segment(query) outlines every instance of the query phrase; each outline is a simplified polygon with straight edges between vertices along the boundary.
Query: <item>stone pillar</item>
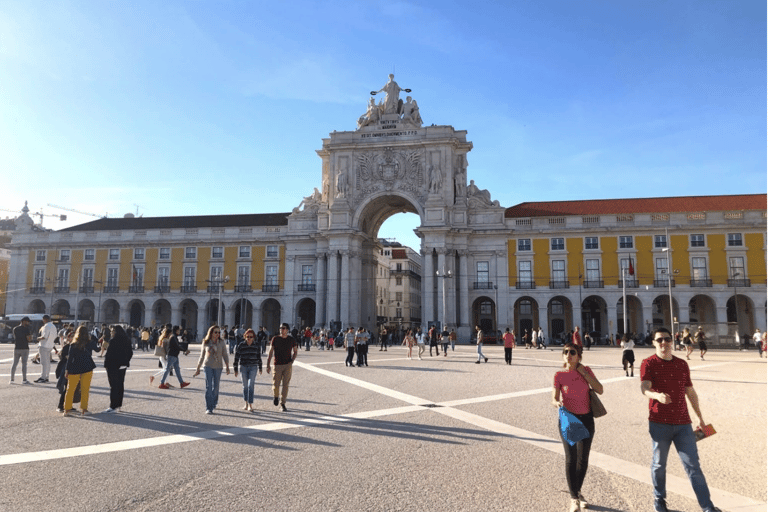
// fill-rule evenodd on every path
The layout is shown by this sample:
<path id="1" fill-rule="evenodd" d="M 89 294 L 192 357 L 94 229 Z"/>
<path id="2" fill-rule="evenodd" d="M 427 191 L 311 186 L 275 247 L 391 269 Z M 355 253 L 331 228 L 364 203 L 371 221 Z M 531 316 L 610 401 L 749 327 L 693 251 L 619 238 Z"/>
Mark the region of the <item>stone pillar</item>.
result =
<path id="1" fill-rule="evenodd" d="M 316 277 L 316 286 L 317 290 L 315 295 L 317 299 L 316 304 L 316 321 L 315 328 L 318 328 L 322 326 L 328 327 L 328 323 L 326 319 L 326 292 L 327 288 L 326 277 L 326 255 L 323 251 L 317 254 L 316 261 Z"/>
<path id="2" fill-rule="evenodd" d="M 505 270 L 505 262 L 504 257 L 505 253 L 498 250 L 495 254 L 495 284 L 497 287 L 497 297 L 498 301 L 497 308 L 497 314 L 498 324 L 497 328 L 503 332 L 505 328 L 509 326 L 509 309 L 508 298 L 509 282 Z"/>
<path id="3" fill-rule="evenodd" d="M 607 301 L 607 323 L 605 328 L 607 331 L 606 335 L 610 338 L 613 334 L 615 341 L 615 336 L 618 331 L 618 316 L 616 300 L 611 303 Z"/>
<path id="4" fill-rule="evenodd" d="M 446 266 L 446 248 L 437 248 L 437 270 L 441 277 L 435 277 L 437 286 L 436 295 L 436 315 L 435 320 L 440 321 L 443 328 L 447 325 L 447 318 L 444 309 L 444 302 L 447 306 L 447 277 L 445 277 L 447 269 Z M 444 321 L 446 325 L 442 325 Z M 444 298 L 444 292 L 445 294 L 445 301 Z"/>
<path id="5" fill-rule="evenodd" d="M 548 308 L 547 304 L 542 305 L 540 303 L 538 306 L 538 325 L 533 325 L 533 329 L 534 328 L 541 326 L 544 332 L 544 336 L 549 340 L 549 344 L 553 343 L 552 342 L 552 331 L 551 333 L 548 317 Z M 522 334 L 520 331 L 520 326 L 516 325 L 515 327 L 517 335 L 517 339 L 521 339 Z"/>
<path id="6" fill-rule="evenodd" d="M 644 336 L 647 330 L 653 330 L 653 306 L 652 299 L 649 298 L 642 302 L 642 308 L 643 314 L 642 325 L 638 327 L 638 331 L 642 332 Z M 649 304 L 648 300 L 652 300 Z"/>
<path id="7" fill-rule="evenodd" d="M 446 280 L 446 292 L 447 296 L 446 315 L 449 329 L 458 327 L 457 310 L 457 302 L 456 285 L 457 281 L 456 264 L 456 257 L 451 253 L 446 259 L 448 270 L 450 270 L 452 277 Z"/>
<path id="8" fill-rule="evenodd" d="M 468 328 L 467 333 L 471 333 L 474 328 L 471 324 L 470 314 L 471 306 L 469 299 L 468 250 L 461 250 L 459 253 L 459 310 L 457 316 L 457 322 L 460 327 Z"/>
<path id="9" fill-rule="evenodd" d="M 350 270 L 350 250 L 343 250 L 341 253 L 341 271 L 340 278 L 341 282 L 339 319 L 342 323 L 342 329 L 347 328 L 350 324 L 350 279 L 351 275 Z"/>
<path id="10" fill-rule="evenodd" d="M 280 322 L 287 322 L 292 326 L 301 327 L 297 325 L 295 297 L 296 293 L 296 267 L 296 259 L 294 255 L 288 255 L 286 258 L 286 263 L 284 283 L 284 295 L 286 304 L 283 311 L 283 317 Z"/>
<path id="11" fill-rule="evenodd" d="M 340 321 L 338 289 L 339 285 L 338 277 L 339 269 L 338 253 L 334 251 L 328 254 L 328 273 L 326 290 L 327 298 L 327 319 L 329 327 L 331 321 Z"/>
<path id="12" fill-rule="evenodd" d="M 349 300 L 347 308 L 348 314 L 348 321 L 357 328 L 361 326 L 366 327 L 364 319 L 361 314 L 363 309 L 361 302 L 363 298 L 363 255 L 360 251 L 355 250 L 348 253 L 351 258 L 347 261 L 348 269 L 347 278 L 343 281 L 347 283 Z"/>
<path id="13" fill-rule="evenodd" d="M 437 320 L 435 316 L 434 298 L 435 282 L 433 255 L 433 248 L 426 247 L 424 257 L 423 255 L 424 265 L 424 288 L 422 318 L 422 324 L 425 328 L 431 321 Z"/>

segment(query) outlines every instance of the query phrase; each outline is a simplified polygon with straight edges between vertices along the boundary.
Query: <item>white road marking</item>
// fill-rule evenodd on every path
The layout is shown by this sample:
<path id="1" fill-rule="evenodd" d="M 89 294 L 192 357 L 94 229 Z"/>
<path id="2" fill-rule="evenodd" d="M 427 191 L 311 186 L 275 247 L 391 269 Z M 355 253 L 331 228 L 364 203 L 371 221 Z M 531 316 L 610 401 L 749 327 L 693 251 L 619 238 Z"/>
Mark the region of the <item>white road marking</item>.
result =
<path id="1" fill-rule="evenodd" d="M 458 406 L 551 392 L 551 388 L 545 388 L 437 403 L 375 384 L 320 368 L 297 360 L 295 366 L 408 403 L 408 406 L 341 415 L 327 416 L 315 419 L 294 419 L 289 422 L 278 422 L 242 427 L 204 431 L 187 434 L 163 436 L 45 451 L 0 455 L 0 466 L 10 465 L 114 452 L 241 435 L 249 435 L 254 433 L 350 422 L 356 419 L 365 419 L 423 411 L 431 411 L 480 428 L 512 437 L 519 441 L 562 455 L 561 441 L 454 408 Z M 599 467 L 609 472 L 629 478 L 647 485 L 651 485 L 649 468 L 594 451 L 590 455 L 590 465 Z M 741 512 L 761 512 L 765 510 L 765 503 L 720 489 L 710 488 L 713 501 L 723 509 Z M 696 500 L 688 479 L 667 475 L 667 491 Z M 603 380 L 605 384 L 626 380 L 627 376 Z M 726 362 L 705 365 L 709 367 L 730 364 Z M 428 404 L 439 406 L 427 408 Z M 139 372 L 156 370 L 135 370 Z"/>

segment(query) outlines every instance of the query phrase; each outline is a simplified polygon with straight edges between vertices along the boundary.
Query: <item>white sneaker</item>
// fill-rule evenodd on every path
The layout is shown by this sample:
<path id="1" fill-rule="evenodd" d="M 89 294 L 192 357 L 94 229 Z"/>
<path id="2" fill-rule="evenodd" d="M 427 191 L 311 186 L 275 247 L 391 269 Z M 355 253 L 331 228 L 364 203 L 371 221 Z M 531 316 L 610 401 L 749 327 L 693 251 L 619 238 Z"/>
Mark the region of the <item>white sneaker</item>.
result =
<path id="1" fill-rule="evenodd" d="M 110 407 L 111 408 L 108 408 L 103 412 L 108 413 L 112 413 L 116 412 L 116 409 L 114 409 Z"/>
<path id="2" fill-rule="evenodd" d="M 571 503 L 570 507 L 569 512 L 582 512 L 582 509 L 580 505 L 580 501 L 577 499 L 571 499 Z"/>
<path id="3" fill-rule="evenodd" d="M 579 498 L 580 505 L 583 510 L 588 508 L 589 504 L 588 503 L 585 499 L 582 493 L 579 493 L 578 496 L 578 500 Z"/>

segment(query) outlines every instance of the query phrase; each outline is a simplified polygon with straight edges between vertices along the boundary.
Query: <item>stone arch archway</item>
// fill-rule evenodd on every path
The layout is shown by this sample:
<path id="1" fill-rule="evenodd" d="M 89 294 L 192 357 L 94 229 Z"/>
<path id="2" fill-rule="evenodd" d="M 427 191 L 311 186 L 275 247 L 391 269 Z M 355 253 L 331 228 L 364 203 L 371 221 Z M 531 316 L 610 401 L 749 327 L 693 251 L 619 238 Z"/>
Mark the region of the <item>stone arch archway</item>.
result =
<path id="1" fill-rule="evenodd" d="M 548 313 L 548 324 L 550 335 L 553 339 L 558 338 L 562 338 L 564 334 L 572 330 L 574 326 L 573 317 L 573 307 L 571 302 L 566 296 L 554 296 L 549 302 L 547 307 Z"/>
<path id="2" fill-rule="evenodd" d="M 496 320 L 496 305 L 494 301 L 491 297 L 481 296 L 474 301 L 472 307 L 472 314 L 473 324 L 480 327 L 487 336 L 491 336 L 495 339 L 497 331 Z"/>
<path id="3" fill-rule="evenodd" d="M 70 316 L 70 306 L 69 302 L 63 299 L 59 299 L 53 303 L 52 312 L 52 317 L 69 318 Z"/>
<path id="4" fill-rule="evenodd" d="M 300 329 L 306 327 L 312 328 L 315 324 L 315 320 L 316 304 L 314 300 L 310 298 L 304 298 L 299 301 L 297 305 L 297 318 L 296 327 Z"/>
<path id="5" fill-rule="evenodd" d="M 107 299 L 102 303 L 101 308 L 101 322 L 109 325 L 121 322 L 120 321 L 120 306 L 118 302 L 114 299 Z"/>
<path id="6" fill-rule="evenodd" d="M 78 308 L 78 319 L 81 321 L 85 321 L 93 323 L 95 320 L 95 312 L 96 308 L 93 302 L 89 299 L 84 299 L 80 301 Z"/>
<path id="7" fill-rule="evenodd" d="M 268 299 L 261 303 L 261 323 L 273 336 L 279 333 L 278 329 L 281 322 L 281 311 L 282 309 L 280 303 L 275 299 Z"/>
<path id="8" fill-rule="evenodd" d="M 584 331 L 590 333 L 596 343 L 600 340 L 609 335 L 607 303 L 601 296 L 593 295 L 585 298 L 582 302 L 582 324 Z"/>
<path id="9" fill-rule="evenodd" d="M 534 298 L 527 296 L 518 298 L 514 305 L 514 329 L 516 333 L 516 339 L 520 340 L 522 335 L 526 329 L 530 332 L 533 329 L 539 327 L 540 323 L 538 302 Z"/>
<path id="10" fill-rule="evenodd" d="M 128 315 L 129 313 L 128 324 L 134 327 L 139 327 L 144 325 L 145 313 L 145 305 L 141 300 L 135 299 L 129 303 L 128 308 Z"/>
<path id="11" fill-rule="evenodd" d="M 35 314 L 43 314 L 46 312 L 46 308 L 45 304 L 42 300 L 38 299 L 33 299 L 30 303 L 28 308 L 30 313 Z"/>
<path id="12" fill-rule="evenodd" d="M 159 328 L 168 323 L 171 323 L 171 314 L 172 310 L 169 301 L 165 299 L 159 299 L 152 305 L 152 325 Z"/>

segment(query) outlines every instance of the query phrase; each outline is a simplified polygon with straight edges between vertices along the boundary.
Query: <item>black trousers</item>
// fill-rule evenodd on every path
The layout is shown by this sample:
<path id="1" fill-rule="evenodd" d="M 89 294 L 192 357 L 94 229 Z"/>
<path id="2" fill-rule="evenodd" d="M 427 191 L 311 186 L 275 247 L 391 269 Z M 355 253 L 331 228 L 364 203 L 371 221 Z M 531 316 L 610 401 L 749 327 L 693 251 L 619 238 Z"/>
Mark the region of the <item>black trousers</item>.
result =
<path id="1" fill-rule="evenodd" d="M 126 372 L 126 369 L 114 369 L 108 368 L 106 370 L 110 388 L 110 408 L 115 409 L 122 407 L 124 392 L 124 384 Z"/>
<path id="2" fill-rule="evenodd" d="M 595 429 L 594 418 L 591 412 L 582 415 L 574 414 L 586 427 L 590 434 L 588 438 L 578 442 L 572 446 L 562 437 L 562 430 L 558 427 L 565 451 L 565 465 L 567 482 L 571 498 L 578 498 L 588 467 L 588 462 L 592 441 L 594 437 Z"/>
<path id="3" fill-rule="evenodd" d="M 432 350 L 434 347 L 437 356 L 438 354 L 439 356 L 439 347 L 435 341 L 434 345 L 431 341 L 430 343 L 430 356 L 432 356 Z"/>
<path id="4" fill-rule="evenodd" d="M 512 350 L 514 350 L 510 347 L 506 347 L 504 348 L 505 358 L 505 362 L 509 364 L 511 364 L 512 358 Z"/>
<path id="5" fill-rule="evenodd" d="M 352 347 L 347 347 L 347 357 L 345 362 L 345 366 L 346 365 L 352 366 L 355 352 L 355 348 L 354 346 Z"/>

